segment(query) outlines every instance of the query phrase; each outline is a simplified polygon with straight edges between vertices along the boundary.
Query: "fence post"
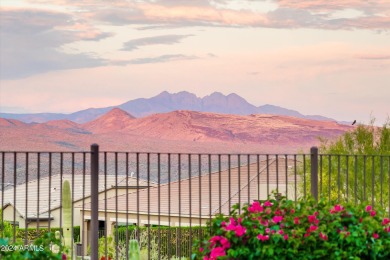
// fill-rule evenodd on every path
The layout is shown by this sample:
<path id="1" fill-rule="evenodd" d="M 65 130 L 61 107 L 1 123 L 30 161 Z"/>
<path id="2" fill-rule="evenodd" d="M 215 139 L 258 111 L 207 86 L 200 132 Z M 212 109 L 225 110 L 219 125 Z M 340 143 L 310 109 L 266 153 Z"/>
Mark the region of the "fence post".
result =
<path id="1" fill-rule="evenodd" d="M 99 167 L 99 146 L 96 144 L 92 144 L 91 147 L 91 226 L 90 224 L 91 232 L 91 260 L 97 260 L 98 258 L 98 202 L 98 189 Z"/>
<path id="2" fill-rule="evenodd" d="M 311 157 L 311 193 L 317 202 L 318 200 L 318 148 L 316 147 L 311 147 L 310 151 Z"/>

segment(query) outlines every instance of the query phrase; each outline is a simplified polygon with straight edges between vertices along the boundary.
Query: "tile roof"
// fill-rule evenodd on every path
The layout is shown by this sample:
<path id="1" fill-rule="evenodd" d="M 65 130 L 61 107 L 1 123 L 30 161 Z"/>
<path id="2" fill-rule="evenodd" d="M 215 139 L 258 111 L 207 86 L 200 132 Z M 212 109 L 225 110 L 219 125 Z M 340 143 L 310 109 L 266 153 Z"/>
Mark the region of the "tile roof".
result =
<path id="1" fill-rule="evenodd" d="M 4 200 L 0 190 L 0 204 L 4 208 L 8 205 L 14 205 L 14 192 L 16 189 L 16 209 L 23 218 L 27 217 L 31 219 L 37 218 L 39 212 L 39 218 L 48 218 L 49 202 L 49 192 L 50 194 L 50 209 L 52 210 L 60 207 L 61 203 L 61 174 L 51 175 L 51 182 L 48 176 L 40 179 L 38 185 L 38 180 L 34 180 L 23 184 L 18 185 L 14 188 L 4 190 Z M 85 174 L 85 181 L 82 174 L 74 174 L 74 181 L 73 200 L 74 202 L 86 197 L 90 196 L 91 186 L 90 174 Z M 104 175 L 99 175 L 99 192 L 103 191 L 110 188 L 115 187 L 116 181 L 116 175 L 107 175 L 107 183 L 104 185 L 105 180 Z M 124 186 L 126 181 L 126 175 L 118 175 L 118 186 Z M 131 177 L 129 175 L 128 184 L 130 186 L 137 186 L 137 178 Z M 63 180 L 69 180 L 72 189 L 72 174 L 63 174 Z M 147 182 L 140 180 L 139 183 L 140 186 L 147 186 Z M 26 201 L 27 203 L 27 215 L 26 212 Z M 50 192 L 49 189 L 49 182 L 50 184 Z M 27 189 L 28 195 L 26 192 Z"/>
<path id="2" fill-rule="evenodd" d="M 239 202 L 244 203 L 259 199 L 267 199 L 267 181 L 269 193 L 278 187 L 280 193 L 286 194 L 286 186 L 288 196 L 293 198 L 295 181 L 294 168 L 294 160 L 281 158 L 273 159 L 265 160 L 254 163 L 233 168 L 219 172 L 219 171 L 178 181 L 133 192 L 128 194 L 129 205 L 126 207 L 126 194 L 107 199 L 107 209 L 103 200 L 99 201 L 99 210 L 115 211 L 116 207 L 116 203 L 118 203 L 118 210 L 122 212 L 138 212 L 141 214 L 153 214 L 174 215 L 189 216 L 209 216 L 221 212 L 225 214 L 229 214 L 230 208 L 229 206 Z M 85 205 L 85 209 L 90 209 L 90 203 Z M 139 206 L 137 209 L 137 199 L 139 199 Z M 295 177 L 299 180 L 299 176 Z"/>

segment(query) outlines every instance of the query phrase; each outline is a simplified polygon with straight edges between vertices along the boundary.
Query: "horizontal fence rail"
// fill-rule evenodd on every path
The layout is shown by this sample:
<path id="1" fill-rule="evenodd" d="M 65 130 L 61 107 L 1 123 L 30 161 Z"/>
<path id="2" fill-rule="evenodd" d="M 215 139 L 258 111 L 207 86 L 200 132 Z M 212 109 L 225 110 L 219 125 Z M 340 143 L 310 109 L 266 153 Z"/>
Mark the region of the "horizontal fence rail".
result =
<path id="1" fill-rule="evenodd" d="M 7 237 L 13 243 L 29 244 L 47 232 L 62 231 L 64 226 L 63 187 L 63 181 L 68 180 L 71 187 L 72 214 L 71 223 L 74 228 L 72 236 L 75 246 L 71 248 L 71 254 L 79 256 L 83 259 L 99 259 L 103 256 L 107 259 L 129 259 L 129 240 L 134 239 L 139 242 L 142 258 L 154 259 L 191 258 L 193 241 L 206 237 L 209 231 L 207 224 L 216 214 L 229 214 L 233 205 L 251 203 L 256 200 L 265 200 L 273 193 L 294 201 L 311 195 L 318 200 L 359 203 L 368 202 L 375 206 L 379 206 L 389 211 L 390 205 L 390 156 L 320 154 L 316 148 L 312 148 L 309 154 L 194 154 L 113 152 L 99 151 L 98 146 L 93 144 L 90 152 L 0 152 L 0 169 L 1 237 Z"/>

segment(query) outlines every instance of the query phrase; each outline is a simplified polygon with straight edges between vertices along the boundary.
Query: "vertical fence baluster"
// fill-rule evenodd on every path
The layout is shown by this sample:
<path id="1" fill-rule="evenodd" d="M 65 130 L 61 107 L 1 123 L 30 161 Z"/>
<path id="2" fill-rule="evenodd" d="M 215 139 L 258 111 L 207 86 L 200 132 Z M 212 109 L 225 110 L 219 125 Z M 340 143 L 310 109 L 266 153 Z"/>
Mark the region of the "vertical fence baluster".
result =
<path id="1" fill-rule="evenodd" d="M 129 184 L 129 154 L 130 153 L 126 152 L 126 193 L 126 242 L 125 246 L 126 250 L 126 260 L 130 259 L 129 258 L 129 253 L 128 255 L 129 249 Z M 130 180 L 133 181 L 133 180 L 134 179 Z M 138 187 L 135 188 L 138 189 Z M 137 177 L 138 179 L 138 176 Z"/>
<path id="2" fill-rule="evenodd" d="M 72 163 L 71 169 L 72 179 L 71 198 L 71 206 L 72 204 L 71 213 L 71 227 L 74 227 L 74 187 L 75 163 L 75 154 L 76 153 L 72 152 L 72 159 L 71 163 Z M 74 232 L 71 232 L 71 241 L 74 241 Z M 71 252 L 72 257 L 73 255 L 74 248 L 72 245 L 70 250 Z"/>
<path id="3" fill-rule="evenodd" d="M 2 209 L 4 208 L 4 191 L 5 173 L 5 152 L 3 152 L 1 153 L 2 157 L 2 180 L 1 185 L 2 187 L 1 192 L 2 194 L 1 205 L 2 203 L 1 208 Z M 3 210 L 1 210 L 1 226 L 4 226 L 4 214 Z M 1 237 L 4 237 L 4 231 L 5 230 L 1 229 Z M 26 200 L 26 205 L 28 204 Z M 27 199 L 27 195 L 26 193 L 26 197 Z M 26 212 L 27 214 L 27 209 Z M 26 175 L 27 177 L 27 174 Z"/>
<path id="4" fill-rule="evenodd" d="M 13 159 L 14 163 L 14 167 L 13 186 L 14 195 L 13 193 L 14 200 L 13 209 L 13 242 L 15 245 L 16 239 L 16 206 L 17 208 L 16 199 L 17 180 L 17 154 L 18 153 L 14 152 L 14 157 Z M 39 189 L 38 191 L 38 207 L 37 212 L 39 217 Z M 38 180 L 38 189 L 39 187 L 39 178 Z"/>
<path id="5" fill-rule="evenodd" d="M 136 170 L 137 192 L 137 229 L 137 239 L 139 243 L 140 241 L 140 214 L 139 216 L 140 206 L 139 189 L 139 180 L 140 176 L 139 159 L 139 153 L 136 153 Z"/>
<path id="6" fill-rule="evenodd" d="M 331 173 L 332 167 L 330 166 L 332 166 L 331 162 L 332 158 L 331 155 L 328 155 L 328 202 L 332 201 L 331 200 L 331 177 L 332 171 Z"/>
<path id="7" fill-rule="evenodd" d="M 168 239 L 169 243 L 168 244 L 168 259 L 172 258 L 171 257 L 171 237 L 172 233 L 171 224 L 171 154 L 168 154 L 168 176 L 168 224 L 169 228 Z"/>
<path id="8" fill-rule="evenodd" d="M 374 187 L 375 183 L 375 163 L 374 156 L 371 157 L 372 161 L 372 173 L 371 171 L 372 179 L 372 185 L 371 189 L 372 199 L 372 206 L 375 206 L 375 185 Z"/>
<path id="9" fill-rule="evenodd" d="M 382 209 L 383 207 L 383 156 L 380 156 L 380 202 Z M 388 192 L 390 193 L 390 189 Z M 390 207 L 389 210 L 390 212 Z"/>
<path id="10" fill-rule="evenodd" d="M 324 197 L 323 196 L 323 188 L 322 190 L 323 184 L 323 155 L 321 155 L 323 154 L 319 155 L 320 162 L 319 160 L 320 167 L 319 165 L 320 171 L 320 198 Z"/>
<path id="11" fill-rule="evenodd" d="M 354 193 L 355 201 L 355 205 L 357 205 L 357 195 L 358 197 L 357 192 L 357 170 L 358 160 L 357 162 L 358 158 L 356 154 L 354 157 L 354 181 L 355 179 L 354 184 Z"/>
<path id="12" fill-rule="evenodd" d="M 269 156 L 267 153 L 266 158 L 266 163 L 267 163 L 266 167 L 267 179 L 267 184 L 266 182 L 267 188 L 267 192 L 266 197 L 270 194 L 269 187 Z"/>
<path id="13" fill-rule="evenodd" d="M 238 196 L 239 210 L 239 214 L 241 214 L 241 158 L 240 154 L 237 155 L 238 159 L 238 164 L 237 162 L 238 166 Z"/>
<path id="14" fill-rule="evenodd" d="M 285 195 L 287 199 L 289 198 L 288 193 L 288 183 L 289 185 L 288 180 L 288 156 L 286 153 L 285 158 L 285 187 L 286 185 Z"/>
<path id="15" fill-rule="evenodd" d="M 306 198 L 307 187 L 306 182 L 306 156 L 307 155 L 303 154 L 303 179 L 304 195 L 305 200 Z"/>
<path id="16" fill-rule="evenodd" d="M 248 205 L 251 201 L 250 194 L 250 181 L 251 183 L 250 174 L 250 156 L 248 153 L 247 158 L 247 177 L 248 185 L 247 183 L 248 195 Z"/>
<path id="17" fill-rule="evenodd" d="M 229 207 L 229 211 L 231 207 L 231 156 L 229 153 L 228 158 L 228 193 L 229 201 L 228 203 Z"/>
<path id="18" fill-rule="evenodd" d="M 318 200 L 318 148 L 316 147 L 312 147 L 310 152 L 311 154 L 311 193 L 317 202 Z"/>
<path id="19" fill-rule="evenodd" d="M 37 193 L 37 213 L 36 224 L 37 234 L 40 234 L 39 230 L 40 228 L 39 218 L 40 214 L 39 215 L 40 203 L 40 163 L 41 165 L 40 161 L 41 157 L 40 158 L 41 153 L 39 152 L 38 151 L 37 158 Z"/>
<path id="20" fill-rule="evenodd" d="M 279 159 L 277 154 L 275 155 L 275 159 L 276 175 L 276 189 L 278 195 L 279 193 Z"/>
<path id="21" fill-rule="evenodd" d="M 148 213 L 147 218 L 148 224 L 147 228 L 148 246 L 148 259 L 151 259 L 151 250 L 150 243 L 151 245 L 150 223 L 150 153 L 147 153 L 147 184 L 148 182 L 147 197 L 148 201 L 147 206 L 147 211 Z"/>
<path id="22" fill-rule="evenodd" d="M 364 155 L 363 160 L 363 166 L 364 164 L 363 169 L 363 201 L 366 201 L 366 197 L 367 199 L 366 194 L 366 155 Z"/>
<path id="23" fill-rule="evenodd" d="M 201 160 L 201 156 L 199 153 L 198 158 L 198 166 L 199 188 L 199 222 L 200 230 L 199 234 L 198 239 L 201 240 L 203 239 L 203 235 L 201 231 L 202 229 L 202 187 L 201 189 L 202 178 L 201 171 L 202 173 Z"/>
<path id="24" fill-rule="evenodd" d="M 26 172 L 25 180 L 25 184 L 26 192 L 25 196 L 26 200 L 25 209 L 25 222 L 26 220 L 25 227 L 25 238 L 24 242 L 26 246 L 27 245 L 29 241 L 28 240 L 28 229 L 29 221 L 27 216 L 28 208 L 28 184 L 29 166 L 29 154 L 30 153 L 26 152 L 26 169 L 25 174 Z"/>
<path id="25" fill-rule="evenodd" d="M 178 186 L 179 192 L 178 190 L 179 196 L 179 208 L 178 212 L 179 216 L 179 227 L 178 231 L 179 251 L 178 256 L 180 259 L 182 255 L 181 254 L 181 195 L 180 197 L 181 191 L 181 154 L 178 154 L 178 180 L 179 188 Z"/>
<path id="26" fill-rule="evenodd" d="M 161 219 L 160 218 L 161 210 L 160 205 L 161 201 L 161 193 L 160 186 L 161 178 L 160 159 L 160 153 L 158 153 L 157 156 L 157 173 L 158 191 L 158 256 L 159 254 L 158 258 L 161 259 L 161 236 L 160 223 Z"/>
<path id="27" fill-rule="evenodd" d="M 350 156 L 346 155 L 346 201 L 348 204 L 349 200 L 349 157 Z"/>
<path id="28" fill-rule="evenodd" d="M 340 199 L 341 193 L 340 195 L 341 191 L 340 192 L 341 188 L 341 178 L 340 159 L 341 161 L 340 155 L 337 155 L 337 169 L 338 175 L 337 179 L 338 185 L 338 201 L 340 204 Z"/>
<path id="29" fill-rule="evenodd" d="M 260 200 L 260 159 L 258 153 L 257 155 L 257 169 L 256 173 L 257 177 L 257 192 L 258 194 L 257 199 Z M 229 208 L 230 210 L 230 206 L 229 204 Z"/>
<path id="30" fill-rule="evenodd" d="M 104 216 L 105 214 L 104 221 L 105 219 L 104 226 L 104 238 L 105 236 L 104 243 L 104 253 L 106 260 L 108 257 L 108 242 L 107 240 L 108 234 L 107 235 L 108 228 L 107 224 L 108 220 L 107 203 L 107 194 L 105 191 L 104 196 Z M 108 169 L 107 164 L 107 152 L 104 152 L 104 189 L 106 189 L 108 187 L 107 182 Z M 92 179 L 92 176 L 91 177 Z"/>
<path id="31" fill-rule="evenodd" d="M 99 148 L 97 144 L 93 144 L 91 147 L 91 259 L 98 259 L 98 229 L 99 225 L 98 218 L 98 214 L 99 204 L 98 199 L 99 171 Z"/>
<path id="32" fill-rule="evenodd" d="M 296 205 L 297 202 L 297 156 L 298 155 L 294 154 L 294 199 Z"/>
<path id="33" fill-rule="evenodd" d="M 189 257 L 191 257 L 192 253 L 192 246 L 191 248 L 192 242 L 192 182 L 191 184 L 192 175 L 191 156 L 191 154 L 188 155 L 188 160 L 189 164 L 188 167 L 188 171 L 189 177 L 188 175 L 189 181 L 189 228 L 190 226 L 189 231 Z"/>

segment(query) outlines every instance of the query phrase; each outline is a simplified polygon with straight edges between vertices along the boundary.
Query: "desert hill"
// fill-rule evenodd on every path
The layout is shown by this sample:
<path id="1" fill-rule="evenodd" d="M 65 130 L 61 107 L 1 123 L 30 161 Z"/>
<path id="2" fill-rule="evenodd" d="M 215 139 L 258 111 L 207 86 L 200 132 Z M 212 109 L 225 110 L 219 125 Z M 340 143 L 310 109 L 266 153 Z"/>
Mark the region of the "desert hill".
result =
<path id="1" fill-rule="evenodd" d="M 54 121 L 38 124 L 27 124 L 13 119 L 11 125 L 8 120 L 0 119 L 0 148 L 7 150 L 88 150 L 91 143 L 98 143 L 102 149 L 113 151 L 189 152 L 270 152 L 295 152 L 299 149 L 307 149 L 311 146 L 318 144 L 318 137 L 335 138 L 353 127 L 330 121 L 319 121 L 286 116 L 264 114 L 242 115 L 236 115 L 182 110 L 136 118 L 121 109 L 115 108 L 97 119 L 81 125 L 67 120 Z"/>

